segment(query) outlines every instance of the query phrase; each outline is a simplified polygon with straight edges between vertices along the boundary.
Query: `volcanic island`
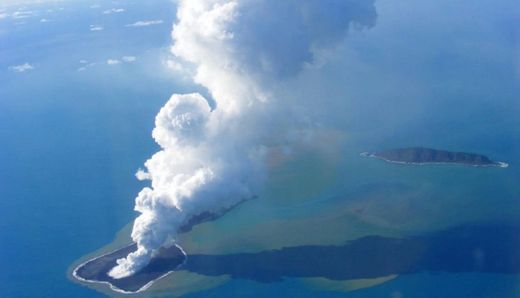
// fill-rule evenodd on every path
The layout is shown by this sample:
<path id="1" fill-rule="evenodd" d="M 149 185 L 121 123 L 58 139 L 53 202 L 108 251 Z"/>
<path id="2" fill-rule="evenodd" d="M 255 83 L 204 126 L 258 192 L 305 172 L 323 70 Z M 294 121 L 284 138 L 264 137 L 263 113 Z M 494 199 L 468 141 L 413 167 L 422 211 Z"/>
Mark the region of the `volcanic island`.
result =
<path id="1" fill-rule="evenodd" d="M 149 264 L 134 274 L 124 278 L 116 279 L 112 278 L 108 273 L 111 269 L 117 265 L 117 260 L 125 257 L 130 253 L 137 250 L 137 245 L 133 243 L 108 253 L 91 259 L 75 268 L 72 273 L 73 277 L 82 282 L 97 283 L 104 283 L 109 285 L 112 290 L 126 294 L 144 291 L 159 279 L 178 269 L 184 265 L 187 259 L 187 255 L 180 246 L 174 245 L 162 247 L 152 259 Z M 204 212 L 192 217 L 183 225 L 179 229 L 178 233 L 185 233 L 191 230 L 195 226 L 202 223 L 215 220 L 247 200 L 241 200 L 233 205 L 216 212 Z"/>
<path id="2" fill-rule="evenodd" d="M 455 152 L 422 147 L 409 147 L 405 148 L 392 149 L 373 153 L 365 152 L 361 153 L 361 156 L 380 159 L 392 163 L 416 165 L 439 164 L 456 164 L 483 167 L 508 167 L 508 164 L 504 162 L 497 162 L 492 160 L 485 155 L 472 153 L 460 152 Z"/>

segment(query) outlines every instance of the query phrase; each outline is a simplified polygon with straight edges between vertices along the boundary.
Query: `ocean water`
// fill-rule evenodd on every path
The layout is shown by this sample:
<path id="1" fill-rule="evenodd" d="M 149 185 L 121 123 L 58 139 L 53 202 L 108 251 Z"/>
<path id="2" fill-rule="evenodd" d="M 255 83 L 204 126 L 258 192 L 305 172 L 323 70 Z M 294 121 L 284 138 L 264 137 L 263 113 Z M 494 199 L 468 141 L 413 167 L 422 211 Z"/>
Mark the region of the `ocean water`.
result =
<path id="1" fill-rule="evenodd" d="M 295 91 L 313 95 L 345 112 L 339 118 L 327 117 L 322 141 L 312 152 L 302 151 L 294 158 L 271 170 L 265 190 L 218 220 L 200 225 L 181 237 L 180 244 L 193 254 L 226 255 L 308 245 L 337 245 L 369 235 L 404 237 L 424 234 L 468 224 L 502 224 L 519 226 L 520 202 L 520 101 L 518 49 L 520 15 L 516 1 L 459 1 L 420 1 L 411 4 L 390 0 L 375 1 L 378 14 L 376 26 L 368 31 L 349 33 L 333 61 L 314 74 L 302 74 L 298 82 L 317 81 Z M 24 19 L 0 18 L 0 267 L 0 297 L 92 297 L 116 294 L 102 287 L 87 288 L 67 279 L 67 271 L 73 262 L 113 241 L 117 232 L 134 219 L 133 198 L 143 185 L 132 175 L 158 147 L 150 137 L 155 114 L 173 92 L 205 92 L 165 66 L 176 7 L 169 1 L 124 1 L 110 4 L 81 1 L 30 6 L 36 15 Z M 391 277 L 387 280 L 343 283 L 293 277 L 273 283 L 226 276 L 196 276 L 181 270 L 160 281 L 147 292 L 162 297 L 180 293 L 192 297 L 465 297 L 519 297 L 520 280 L 517 274 L 425 272 Z M 360 157 L 359 152 L 415 145 L 481 153 L 510 164 L 508 169 L 455 166 L 408 167 Z M 163 24 L 140 28 L 124 27 L 134 21 L 163 19 Z M 137 61 L 110 66 L 106 61 L 134 55 Z M 35 68 L 19 74 L 8 68 L 28 62 Z M 121 6 L 126 13 L 103 15 L 101 11 Z M 104 26 L 104 31 L 90 31 L 91 25 Z M 22 8 L 17 6 L 5 8 L 8 13 Z M 77 69 L 96 63 L 81 72 Z"/>
<path id="2" fill-rule="evenodd" d="M 332 291 L 322 291 L 311 288 L 297 280 L 289 280 L 280 285 L 275 286 L 245 281 L 234 281 L 213 291 L 206 291 L 191 295 L 185 297 L 221 297 L 225 296 L 244 297 L 314 297 L 318 296 L 329 297 L 347 297 L 351 298 L 370 297 L 400 298 L 405 297 L 447 297 L 451 298 L 468 297 L 486 298 L 491 297 L 517 297 L 519 293 L 519 276 L 484 274 L 426 274 L 428 273 L 402 277 L 378 286 L 350 292 Z"/>
<path id="3" fill-rule="evenodd" d="M 91 9 L 88 1 L 35 5 L 24 9 L 37 12 L 37 16 L 18 20 L 8 18 L 0 20 L 0 171 L 0 265 L 3 269 L 0 275 L 0 297 L 93 297 L 101 295 L 67 280 L 67 269 L 76 258 L 95 250 L 111 241 L 118 230 L 134 218 L 133 198 L 141 186 L 133 174 L 157 147 L 150 136 L 155 114 L 174 90 L 184 90 L 173 79 L 158 57 L 167 54 L 170 28 L 175 12 L 170 1 L 153 1 L 149 4 L 126 3 L 127 14 L 118 16 L 105 16 L 100 12 L 113 6 L 107 4 L 98 9 Z M 164 24 L 146 28 L 125 28 L 124 24 L 151 17 L 164 20 Z M 107 59 L 119 58 L 123 56 L 136 56 L 136 62 L 112 67 L 106 65 Z M 33 70 L 21 73 L 11 71 L 8 67 L 26 62 L 34 66 Z M 84 71 L 78 71 L 82 59 L 98 64 Z M 90 31 L 90 24 L 102 24 L 106 30 L 97 32 Z M 7 7 L 7 12 L 18 11 L 18 7 Z M 53 21 L 46 23 L 39 22 L 42 17 Z"/>

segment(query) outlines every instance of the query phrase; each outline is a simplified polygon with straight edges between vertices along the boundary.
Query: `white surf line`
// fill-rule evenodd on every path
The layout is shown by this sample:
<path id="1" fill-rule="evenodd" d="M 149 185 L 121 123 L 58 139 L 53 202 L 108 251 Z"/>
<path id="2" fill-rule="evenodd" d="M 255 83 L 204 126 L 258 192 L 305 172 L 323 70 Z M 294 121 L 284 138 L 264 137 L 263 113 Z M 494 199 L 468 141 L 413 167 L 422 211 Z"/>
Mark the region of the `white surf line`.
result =
<path id="1" fill-rule="evenodd" d="M 386 162 L 391 163 L 403 165 L 416 165 L 420 166 L 435 165 L 459 165 L 463 166 L 482 167 L 496 167 L 505 168 L 509 167 L 509 164 L 505 162 L 496 162 L 493 164 L 486 164 L 480 165 L 466 164 L 459 162 L 407 162 L 390 160 L 376 155 L 372 153 L 367 152 L 363 152 L 359 154 L 362 157 L 368 157 L 382 160 Z"/>
<path id="2" fill-rule="evenodd" d="M 169 271 L 155 279 L 152 280 L 136 291 L 126 291 L 119 288 L 107 281 L 91 280 L 80 277 L 77 273 L 78 269 L 82 267 L 86 264 L 90 262 L 110 254 L 123 248 L 119 248 L 104 254 L 100 256 L 95 257 L 79 265 L 74 269 L 72 274 L 74 278 L 82 282 L 91 283 L 108 284 L 110 288 L 114 291 L 125 294 L 133 294 L 141 292 L 147 290 L 151 286 L 152 286 L 155 281 L 159 280 L 164 277 L 175 271 L 183 265 L 185 264 L 188 258 L 187 254 L 181 246 L 174 244 L 182 253 L 185 257 L 184 261 L 175 268 L 173 270 Z"/>

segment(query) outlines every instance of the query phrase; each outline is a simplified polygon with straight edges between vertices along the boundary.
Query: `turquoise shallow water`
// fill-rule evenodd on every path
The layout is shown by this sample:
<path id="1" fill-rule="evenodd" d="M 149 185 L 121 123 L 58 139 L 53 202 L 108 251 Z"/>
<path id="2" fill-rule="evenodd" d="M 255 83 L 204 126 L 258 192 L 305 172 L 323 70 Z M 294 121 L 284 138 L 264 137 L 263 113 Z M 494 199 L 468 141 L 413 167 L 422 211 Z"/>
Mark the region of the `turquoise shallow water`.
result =
<path id="1" fill-rule="evenodd" d="M 346 140 L 333 151 L 341 158 L 307 159 L 284 170 L 307 175 L 301 179 L 312 183 L 268 187 L 258 200 L 248 202 L 216 223 L 212 235 L 241 227 L 248 235 L 277 243 L 330 242 L 357 235 L 351 229 L 374 229 L 381 233 L 411 235 L 467 223 L 499 222 L 517 225 L 520 212 L 520 121 L 517 116 L 520 112 L 517 57 L 518 31 L 514 25 L 518 17 L 513 1 L 448 4 L 442 1 L 422 1 L 409 6 L 395 1 L 377 1 L 378 21 L 373 29 L 349 36 L 340 56 L 352 58 L 357 63 L 332 63 L 323 67 L 319 75 L 330 80 L 317 90 L 310 83 L 299 91 L 325 97 L 329 94 L 345 94 L 346 99 L 336 108 L 346 111 L 337 119 L 331 115 L 324 123 L 344 131 Z M 172 74 L 162 63 L 167 54 L 175 8 L 169 1 L 122 2 L 128 12 L 108 19 L 88 7 L 93 3 L 84 1 L 60 4 L 38 5 L 33 9 L 43 14 L 50 8 L 56 12 L 25 20 L 23 26 L 10 19 L 0 19 L 0 264 L 0 297 L 94 297 L 99 293 L 68 281 L 65 273 L 72 262 L 110 242 L 118 230 L 134 218 L 133 197 L 143 185 L 132 174 L 157 148 L 150 136 L 154 116 L 172 92 L 192 92 L 200 89 Z M 421 273 L 397 278 L 382 285 L 349 293 L 347 297 L 418 297 L 477 297 L 517 297 L 519 280 L 517 275 Z M 511 164 L 507 169 L 452 166 L 407 167 L 359 157 L 360 152 L 412 145 L 421 145 L 451 150 L 474 151 Z M 239 296 L 244 297 L 291 296 L 314 297 L 318 295 L 345 297 L 344 293 L 310 291 L 299 279 L 267 284 L 237 279 L 213 289 L 191 294 L 195 297 Z M 136 31 L 123 26 L 138 19 L 163 19 L 164 24 Z M 111 68 L 103 63 L 109 58 L 136 55 L 137 62 Z M 246 238 L 228 249 L 236 251 L 255 251 L 260 246 Z M 34 64 L 34 70 L 16 74 L 7 68 L 26 62 Z M 335 168 L 330 171 L 319 167 L 316 175 L 309 174 L 325 159 Z M 83 59 L 99 64 L 85 71 L 77 71 Z M 276 220 L 303 222 L 286 230 Z M 99 32 L 89 31 L 90 24 L 102 24 L 106 30 Z M 315 176 L 325 176 L 322 188 L 314 185 Z M 360 224 L 353 228 L 350 215 L 357 213 Z M 305 238 L 283 232 L 313 233 Z M 462 10 L 468 18 L 453 17 Z M 44 17 L 54 20 L 49 23 L 38 22 Z M 213 239 L 199 239 L 202 244 Z"/>

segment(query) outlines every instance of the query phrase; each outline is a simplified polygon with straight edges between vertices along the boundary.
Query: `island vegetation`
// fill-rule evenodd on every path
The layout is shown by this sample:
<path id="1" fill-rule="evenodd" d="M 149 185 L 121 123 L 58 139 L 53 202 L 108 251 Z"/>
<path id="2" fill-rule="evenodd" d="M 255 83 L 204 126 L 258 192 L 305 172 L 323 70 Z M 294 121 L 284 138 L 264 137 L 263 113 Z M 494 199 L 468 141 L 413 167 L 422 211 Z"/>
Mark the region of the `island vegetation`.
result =
<path id="1" fill-rule="evenodd" d="M 509 165 L 504 162 L 497 162 L 492 160 L 486 156 L 481 154 L 462 152 L 455 152 L 422 147 L 409 147 L 405 148 L 392 149 L 373 153 L 364 152 L 360 155 L 369 157 L 378 158 L 389 162 L 405 164 L 459 164 L 475 166 L 491 166 L 506 167 Z"/>

